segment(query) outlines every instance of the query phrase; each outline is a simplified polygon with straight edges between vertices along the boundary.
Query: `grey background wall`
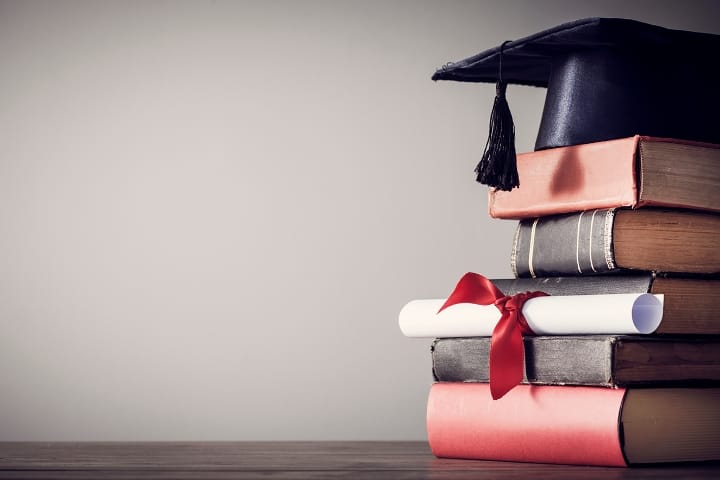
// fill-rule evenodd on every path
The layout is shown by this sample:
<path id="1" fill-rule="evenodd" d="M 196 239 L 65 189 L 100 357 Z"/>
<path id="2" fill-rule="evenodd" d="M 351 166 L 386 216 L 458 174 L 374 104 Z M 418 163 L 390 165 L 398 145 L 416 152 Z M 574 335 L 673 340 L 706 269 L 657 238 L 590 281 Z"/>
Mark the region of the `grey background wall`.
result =
<path id="1" fill-rule="evenodd" d="M 466 270 L 497 277 L 510 276 L 508 255 L 515 222 L 488 219 L 485 190 L 474 182 L 472 171 L 484 144 L 494 86 L 430 82 L 435 67 L 572 19 L 590 16 L 624 16 L 670 27 L 720 33 L 720 5 L 712 1 L 501 1 L 113 2 L 0 2 L 0 440 L 167 440 L 424 439 L 424 407 L 430 380 L 429 341 L 404 339 L 397 326 L 397 312 L 409 299 L 443 297 Z M 541 89 L 510 87 L 508 97 L 516 119 L 519 150 L 531 150 L 545 94 Z"/>

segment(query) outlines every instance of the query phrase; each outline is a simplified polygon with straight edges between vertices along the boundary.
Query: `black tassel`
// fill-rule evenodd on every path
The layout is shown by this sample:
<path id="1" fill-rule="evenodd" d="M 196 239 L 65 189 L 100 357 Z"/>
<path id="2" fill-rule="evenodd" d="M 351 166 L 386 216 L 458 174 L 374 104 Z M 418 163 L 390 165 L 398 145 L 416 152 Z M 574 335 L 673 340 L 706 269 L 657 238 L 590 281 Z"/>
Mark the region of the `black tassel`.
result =
<path id="1" fill-rule="evenodd" d="M 519 186 L 515 145 L 515 133 L 513 119 L 505 95 L 507 85 L 503 82 L 497 82 L 496 94 L 491 115 L 489 134 L 483 155 L 475 170 L 478 182 L 500 190 L 509 191 Z"/>
<path id="2" fill-rule="evenodd" d="M 515 145 L 515 135 L 514 124 L 506 97 L 507 84 L 503 80 L 502 73 L 502 65 L 504 46 L 511 41 L 506 41 L 501 45 L 500 50 L 498 81 L 496 85 L 496 95 L 492 109 L 488 139 L 482 157 L 475 170 L 478 182 L 500 190 L 509 191 L 519 186 Z"/>

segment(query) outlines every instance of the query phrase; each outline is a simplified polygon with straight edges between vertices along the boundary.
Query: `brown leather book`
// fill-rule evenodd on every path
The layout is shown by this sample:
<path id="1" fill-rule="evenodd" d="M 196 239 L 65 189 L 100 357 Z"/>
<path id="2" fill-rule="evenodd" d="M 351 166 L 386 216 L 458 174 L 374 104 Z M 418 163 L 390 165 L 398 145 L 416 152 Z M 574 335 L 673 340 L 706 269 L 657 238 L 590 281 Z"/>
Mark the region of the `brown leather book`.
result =
<path id="1" fill-rule="evenodd" d="M 568 275 L 590 275 L 616 272 L 624 270 L 641 270 L 658 272 L 704 274 L 720 274 L 720 214 L 697 211 L 661 208 L 640 208 L 635 210 L 627 209 L 604 209 L 520 220 L 512 248 L 511 265 L 516 277 L 544 277 Z"/>
<path id="2" fill-rule="evenodd" d="M 517 155 L 517 165 L 522 184 L 511 191 L 489 191 L 489 214 L 495 218 L 518 219 L 602 208 L 656 206 L 666 206 L 720 212 L 720 145 L 708 144 L 641 136 L 536 151 Z"/>

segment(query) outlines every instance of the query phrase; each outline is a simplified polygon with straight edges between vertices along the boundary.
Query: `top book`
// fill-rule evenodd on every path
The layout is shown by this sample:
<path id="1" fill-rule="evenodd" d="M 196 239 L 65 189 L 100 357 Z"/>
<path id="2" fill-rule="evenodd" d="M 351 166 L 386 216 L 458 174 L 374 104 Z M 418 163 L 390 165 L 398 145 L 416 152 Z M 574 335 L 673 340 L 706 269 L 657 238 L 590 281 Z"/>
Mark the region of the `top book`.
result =
<path id="1" fill-rule="evenodd" d="M 720 212 L 720 145 L 644 136 L 633 137 L 528 152 L 517 155 L 517 167 L 522 182 L 520 187 L 509 191 L 491 189 L 489 195 L 489 213 L 492 218 L 519 219 L 602 208 L 656 206 L 671 207 Z"/>

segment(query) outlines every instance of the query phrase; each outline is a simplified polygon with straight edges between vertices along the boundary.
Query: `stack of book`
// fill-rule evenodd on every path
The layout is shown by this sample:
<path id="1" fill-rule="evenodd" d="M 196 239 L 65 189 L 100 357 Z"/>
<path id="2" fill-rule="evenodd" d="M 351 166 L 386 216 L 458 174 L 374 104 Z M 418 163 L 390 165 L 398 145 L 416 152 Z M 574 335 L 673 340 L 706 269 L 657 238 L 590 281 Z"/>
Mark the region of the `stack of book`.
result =
<path id="1" fill-rule="evenodd" d="M 435 337 L 431 347 L 433 382 L 427 405 L 428 442 L 436 457 L 615 466 L 643 463 L 720 460 L 720 276 L 720 145 L 636 136 L 629 138 L 547 149 L 518 155 L 517 164 L 522 187 L 510 191 L 490 190 L 490 214 L 493 218 L 519 221 L 511 252 L 511 266 L 516 278 L 491 280 L 507 296 L 526 291 L 543 291 L 551 296 L 596 299 L 570 313 L 558 310 L 551 316 L 566 317 L 573 335 L 540 334 L 524 336 L 524 367 L 522 383 L 495 400 L 491 394 L 489 360 L 493 340 L 444 321 L 434 302 L 432 318 L 421 319 L 411 301 L 400 314 L 400 327 L 407 336 Z M 613 331 L 616 318 L 626 314 L 607 306 L 609 295 L 652 295 L 661 302 L 662 320 L 649 331 Z M 636 301 L 628 315 L 634 317 L 644 307 Z M 607 319 L 607 329 L 588 324 Z"/>

